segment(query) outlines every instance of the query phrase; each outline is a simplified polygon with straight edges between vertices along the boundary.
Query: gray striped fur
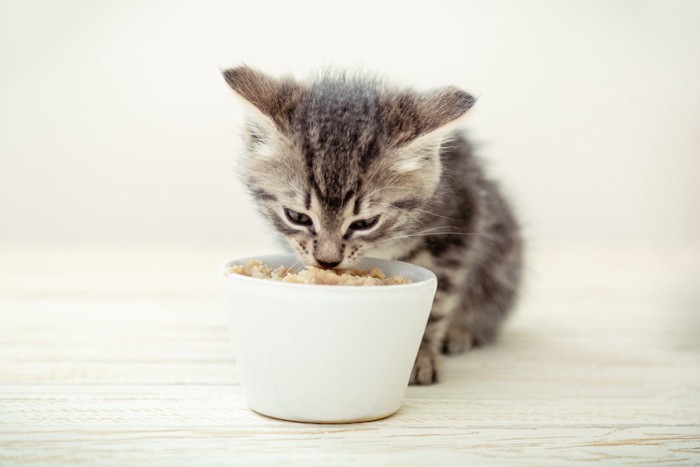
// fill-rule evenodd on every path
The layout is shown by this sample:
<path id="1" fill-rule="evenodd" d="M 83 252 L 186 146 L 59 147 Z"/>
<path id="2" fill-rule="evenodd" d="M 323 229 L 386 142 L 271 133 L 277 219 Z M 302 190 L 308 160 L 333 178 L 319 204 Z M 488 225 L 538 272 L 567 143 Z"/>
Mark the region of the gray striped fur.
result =
<path id="1" fill-rule="evenodd" d="M 521 278 L 523 248 L 518 222 L 495 182 L 487 177 L 464 135 L 454 129 L 455 122 L 474 104 L 474 97 L 452 86 L 425 92 L 393 88 L 379 80 L 329 73 L 305 84 L 288 77 L 277 79 L 245 66 L 223 71 L 227 83 L 250 107 L 245 133 L 246 149 L 239 171 L 260 210 L 306 264 L 348 267 L 365 255 L 410 261 L 435 271 L 440 284 L 410 382 L 428 385 L 440 379 L 440 353 L 460 353 L 474 346 L 493 341 L 504 318 L 514 306 Z M 285 214 L 286 208 L 308 215 L 312 225 L 296 225 Z M 353 222 L 379 216 L 377 224 L 368 230 L 352 230 Z"/>

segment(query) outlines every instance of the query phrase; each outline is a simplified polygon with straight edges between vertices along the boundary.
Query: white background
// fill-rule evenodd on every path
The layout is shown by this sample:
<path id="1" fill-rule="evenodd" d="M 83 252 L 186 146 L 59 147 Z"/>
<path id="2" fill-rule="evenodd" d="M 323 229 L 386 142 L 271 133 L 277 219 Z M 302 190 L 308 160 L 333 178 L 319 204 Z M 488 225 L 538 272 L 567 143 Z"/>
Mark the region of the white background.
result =
<path id="1" fill-rule="evenodd" d="M 466 124 L 494 174 L 501 179 L 521 213 L 529 239 L 536 245 L 566 242 L 656 245 L 692 243 L 700 239 L 700 186 L 700 2 L 686 1 L 503 1 L 299 2 L 45 1 L 3 1 L 0 10 L 0 243 L 50 242 L 56 244 L 241 244 L 268 241 L 268 233 L 239 186 L 233 168 L 239 148 L 236 130 L 241 110 L 220 76 L 218 68 L 247 63 L 274 74 L 291 73 L 301 77 L 329 65 L 376 72 L 402 84 L 423 87 L 454 83 L 480 97 Z"/>

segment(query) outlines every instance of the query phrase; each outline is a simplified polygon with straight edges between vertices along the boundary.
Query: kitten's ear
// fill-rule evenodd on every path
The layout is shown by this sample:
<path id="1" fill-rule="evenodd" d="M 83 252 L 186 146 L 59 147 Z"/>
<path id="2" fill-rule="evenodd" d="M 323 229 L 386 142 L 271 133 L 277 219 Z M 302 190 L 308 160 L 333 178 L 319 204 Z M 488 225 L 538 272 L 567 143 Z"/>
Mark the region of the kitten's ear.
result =
<path id="1" fill-rule="evenodd" d="M 389 113 L 385 114 L 385 120 L 389 137 L 389 145 L 393 146 L 392 157 L 388 159 L 391 164 L 391 169 L 397 174 L 407 175 L 412 173 L 423 174 L 417 180 L 422 181 L 431 180 L 436 183 L 439 165 L 439 149 L 447 134 L 454 129 L 457 122 L 473 105 L 476 99 L 464 91 L 455 87 L 446 87 L 419 94 L 409 92 L 395 95 L 388 105 Z"/>
<path id="2" fill-rule="evenodd" d="M 291 122 L 291 115 L 305 92 L 305 88 L 290 77 L 275 79 L 259 71 L 246 66 L 240 66 L 222 71 L 224 78 L 228 84 L 236 93 L 265 117 L 272 121 L 282 131 L 288 130 Z"/>
<path id="3" fill-rule="evenodd" d="M 418 100 L 418 109 L 419 113 L 422 117 L 421 126 L 419 130 L 421 134 L 427 134 L 439 129 L 454 122 L 464 115 L 475 104 L 476 100 L 472 95 L 463 90 L 453 86 L 449 86 L 424 93 Z"/>
<path id="4" fill-rule="evenodd" d="M 476 100 L 472 95 L 454 86 L 450 86 L 421 93 L 400 93 L 390 98 L 387 107 L 387 113 L 385 117 L 392 141 L 397 147 L 434 133 L 439 134 L 450 131 L 458 119 L 464 115 L 474 104 Z"/>

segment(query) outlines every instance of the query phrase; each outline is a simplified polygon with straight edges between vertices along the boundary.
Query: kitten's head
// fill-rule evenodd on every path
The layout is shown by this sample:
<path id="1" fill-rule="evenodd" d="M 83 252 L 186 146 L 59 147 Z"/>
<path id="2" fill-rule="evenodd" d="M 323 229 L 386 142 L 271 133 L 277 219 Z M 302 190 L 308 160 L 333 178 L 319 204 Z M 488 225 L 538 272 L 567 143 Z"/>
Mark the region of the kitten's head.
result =
<path id="1" fill-rule="evenodd" d="M 348 267 L 370 248 L 389 244 L 392 240 L 412 232 L 422 207 L 434 194 L 438 186 L 441 171 L 439 149 L 454 122 L 474 104 L 474 97 L 452 86 L 423 93 L 390 89 L 377 80 L 365 80 L 340 76 L 326 76 L 310 84 L 302 84 L 290 78 L 275 79 L 248 67 L 238 67 L 222 72 L 228 84 L 248 104 L 249 110 L 245 130 L 246 152 L 240 167 L 243 180 L 257 202 L 260 210 L 284 237 L 305 263 L 323 267 Z"/>

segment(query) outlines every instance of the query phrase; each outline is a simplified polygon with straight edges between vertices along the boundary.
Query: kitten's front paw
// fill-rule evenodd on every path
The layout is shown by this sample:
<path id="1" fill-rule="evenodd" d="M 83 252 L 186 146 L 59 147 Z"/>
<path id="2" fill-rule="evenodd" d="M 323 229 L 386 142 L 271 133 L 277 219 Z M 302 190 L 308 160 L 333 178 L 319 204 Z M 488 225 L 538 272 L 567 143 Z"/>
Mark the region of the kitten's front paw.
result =
<path id="1" fill-rule="evenodd" d="M 440 370 L 441 362 L 440 357 L 437 353 L 426 347 L 421 347 L 416 358 L 410 379 L 409 384 L 420 385 L 429 385 L 438 381 L 440 374 Z"/>
<path id="2" fill-rule="evenodd" d="M 455 326 L 448 329 L 443 342 L 442 351 L 443 353 L 451 355 L 460 354 L 472 348 L 473 344 L 473 338 L 471 332 L 463 328 Z"/>

